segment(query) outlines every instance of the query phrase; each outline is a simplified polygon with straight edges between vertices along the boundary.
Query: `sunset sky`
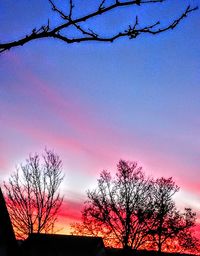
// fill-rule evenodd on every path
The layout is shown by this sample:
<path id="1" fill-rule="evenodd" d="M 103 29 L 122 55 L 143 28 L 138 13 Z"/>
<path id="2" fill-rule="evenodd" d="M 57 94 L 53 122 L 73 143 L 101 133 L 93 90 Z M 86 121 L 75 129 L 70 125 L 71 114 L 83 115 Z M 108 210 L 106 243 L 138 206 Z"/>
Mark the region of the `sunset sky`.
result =
<path id="1" fill-rule="evenodd" d="M 86 190 L 94 187 L 101 170 L 106 169 L 115 172 L 117 162 L 121 159 L 136 161 L 142 166 L 147 174 L 157 177 L 163 176 L 168 177 L 172 176 L 181 189 L 176 198 L 178 207 L 191 206 L 199 215 L 200 205 L 200 30 L 200 10 L 189 15 L 175 30 L 156 36 L 145 35 L 135 40 L 120 40 L 113 44 L 99 43 L 84 43 L 69 45 L 50 39 L 35 41 L 4 53 L 0 58 L 0 183 L 7 179 L 17 165 L 24 161 L 31 152 L 42 153 L 45 147 L 54 150 L 62 159 L 65 178 L 62 188 L 65 198 L 62 213 L 65 224 L 79 219 L 81 208 L 85 199 Z M 35 27 L 46 23 L 48 16 L 52 22 L 56 22 L 56 16 L 49 13 L 50 7 L 47 0 L 36 1 L 32 0 L 26 1 L 0 0 L 0 41 L 14 40 L 24 35 Z M 164 4 L 159 4 L 156 8 L 149 6 L 142 10 L 136 8 L 142 16 L 141 20 L 145 23 L 152 19 L 162 18 L 164 24 L 171 18 L 176 18 L 185 8 L 188 3 L 195 6 L 199 1 L 185 0 L 177 1 L 169 0 Z M 103 31 L 110 31 L 120 24 L 124 28 L 130 15 L 134 16 L 136 10 L 132 8 L 120 17 L 115 13 L 112 20 L 106 19 L 98 28 Z"/>

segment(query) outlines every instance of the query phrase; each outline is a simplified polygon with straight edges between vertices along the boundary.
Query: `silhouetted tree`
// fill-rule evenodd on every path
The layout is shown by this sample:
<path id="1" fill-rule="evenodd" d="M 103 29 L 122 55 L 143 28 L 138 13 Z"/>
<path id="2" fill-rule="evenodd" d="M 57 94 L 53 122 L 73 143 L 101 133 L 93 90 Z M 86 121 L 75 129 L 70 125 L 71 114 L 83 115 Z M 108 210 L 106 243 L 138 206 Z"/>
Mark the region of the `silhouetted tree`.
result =
<path id="1" fill-rule="evenodd" d="M 136 249 L 142 246 L 147 240 L 148 233 L 147 224 L 152 215 L 152 201 L 151 194 L 152 184 L 151 180 L 145 178 L 142 168 L 137 166 L 137 163 L 127 162 L 122 160 L 118 163 L 116 175 L 113 179 L 108 171 L 101 172 L 97 188 L 87 193 L 88 199 L 85 204 L 85 207 L 82 213 L 82 223 L 73 225 L 74 233 L 78 234 L 97 235 L 103 236 L 104 240 L 109 241 L 110 244 L 117 246 L 122 246 L 127 251 L 131 248 Z"/>
<path id="2" fill-rule="evenodd" d="M 44 154 L 41 158 L 38 154 L 30 155 L 25 164 L 21 164 L 11 176 L 8 182 L 4 184 L 4 189 L 7 196 L 7 205 L 17 237 L 24 238 L 28 235 L 34 232 L 39 233 L 53 231 L 54 225 L 57 218 L 58 211 L 62 203 L 63 199 L 58 190 L 63 178 L 61 169 L 62 167 L 62 163 L 58 155 L 56 155 L 52 150 L 45 150 Z"/>
<path id="3" fill-rule="evenodd" d="M 166 179 L 162 177 L 158 179 L 154 183 L 154 189 L 152 190 L 153 194 L 152 197 L 154 202 L 153 210 L 154 208 L 154 213 L 152 217 L 152 221 L 153 225 L 151 225 L 150 233 L 152 237 L 153 244 L 156 245 L 158 252 L 161 253 L 164 247 L 170 246 L 172 250 L 177 250 L 177 245 L 180 249 L 181 246 L 184 249 L 188 249 L 195 245 L 197 240 L 193 235 L 192 237 L 191 229 L 195 224 L 195 218 L 196 214 L 189 208 L 185 208 L 184 214 L 177 210 L 175 203 L 173 199 L 174 194 L 180 189 L 171 178 Z"/>
<path id="4" fill-rule="evenodd" d="M 39 27 L 36 26 L 24 36 L 19 37 L 19 39 L 3 43 L 2 38 L 0 45 L 0 52 L 8 50 L 14 47 L 23 45 L 29 42 L 37 39 L 46 38 L 58 39 L 68 44 L 71 44 L 77 42 L 93 41 L 102 42 L 112 42 L 120 38 L 127 37 L 125 38 L 134 39 L 143 34 L 153 34 L 151 35 L 159 34 L 168 30 L 173 29 L 190 13 L 197 9 L 197 7 L 191 7 L 189 4 L 176 20 L 172 18 L 170 22 L 166 25 L 161 25 L 160 19 L 159 21 L 144 25 L 140 22 L 140 18 L 136 14 L 131 20 L 126 29 L 123 29 L 118 26 L 116 27 L 116 31 L 110 34 L 104 28 L 103 31 L 98 31 L 97 26 L 91 23 L 91 20 L 100 17 L 105 17 L 107 13 L 110 15 L 114 9 L 118 11 L 123 8 L 127 8 L 131 6 L 140 6 L 140 8 L 147 5 L 158 4 L 162 4 L 167 0 L 99 0 L 94 3 L 94 9 L 89 8 L 88 13 L 80 9 L 79 5 L 76 0 L 68 0 L 68 8 L 65 7 L 61 8 L 51 0 L 49 0 L 53 11 L 59 16 L 55 26 L 49 19 L 46 24 Z"/>
<path id="5" fill-rule="evenodd" d="M 115 177 L 112 177 L 110 173 L 106 171 L 101 172 L 96 189 L 87 192 L 88 199 L 82 212 L 82 222 L 78 223 L 72 224 L 72 233 L 81 235 L 102 236 L 108 246 L 118 246 L 122 247 L 126 253 L 131 249 L 147 248 L 156 249 L 160 254 L 165 248 L 169 251 L 192 250 L 196 249 L 198 245 L 198 241 L 192 233 L 191 228 L 195 226 L 196 214 L 190 208 L 186 208 L 183 213 L 177 210 L 173 197 L 176 192 L 180 189 L 175 183 L 172 178 L 164 178 L 152 179 L 146 178 L 141 167 L 138 167 L 136 163 L 129 162 L 121 160 L 117 166 L 117 171 Z"/>
<path id="6" fill-rule="evenodd" d="M 177 237 L 178 242 L 177 243 L 179 247 L 177 251 L 181 251 L 179 252 L 185 251 L 195 253 L 199 252 L 200 245 L 199 240 L 198 238 L 194 236 L 194 230 L 192 230 L 192 229 L 194 225 L 192 225 L 192 227 L 187 229 L 181 230 Z M 195 214 L 189 209 L 187 210 L 186 210 L 185 214 Z M 189 218 L 191 218 L 190 216 Z M 192 218 L 193 220 L 193 217 Z"/>

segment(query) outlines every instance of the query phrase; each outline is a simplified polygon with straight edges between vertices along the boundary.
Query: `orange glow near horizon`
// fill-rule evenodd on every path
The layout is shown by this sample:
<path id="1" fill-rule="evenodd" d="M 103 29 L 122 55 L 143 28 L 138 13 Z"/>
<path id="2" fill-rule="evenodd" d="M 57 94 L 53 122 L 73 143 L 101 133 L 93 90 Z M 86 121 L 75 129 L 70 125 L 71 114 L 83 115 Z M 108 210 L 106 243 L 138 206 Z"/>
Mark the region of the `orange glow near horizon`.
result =
<path id="1" fill-rule="evenodd" d="M 55 225 L 53 233 L 56 234 L 70 235 L 72 234 L 72 230 L 70 226 L 70 224 L 71 224 L 75 222 L 80 222 L 80 216 L 79 218 L 76 211 L 75 211 L 73 216 L 73 210 L 67 213 L 62 210 L 62 216 L 61 213 L 58 217 L 58 220 Z M 168 243 L 163 250 L 165 252 L 180 252 L 181 250 L 181 248 L 179 246 L 177 241 L 173 241 L 173 243 Z M 200 218 L 199 220 L 198 218 L 196 227 L 194 229 L 195 234 L 196 232 L 196 237 L 199 238 L 200 238 Z M 152 244 L 149 245 L 149 247 L 147 243 L 146 245 L 141 247 L 140 250 L 156 250 L 156 247 L 152 247 Z M 200 255 L 199 251 L 192 252 L 190 251 L 185 250 L 181 252 L 190 254 L 195 253 L 196 255 Z M 113 244 L 108 241 L 104 241 L 105 246 L 110 247 L 115 247 L 117 246 L 111 245 Z M 65 209 L 65 210 L 70 208 L 68 207 L 71 205 L 64 204 L 68 206 Z M 116 247 L 118 248 L 122 248 L 119 246 Z M 72 203 L 71 206 L 73 205 Z"/>

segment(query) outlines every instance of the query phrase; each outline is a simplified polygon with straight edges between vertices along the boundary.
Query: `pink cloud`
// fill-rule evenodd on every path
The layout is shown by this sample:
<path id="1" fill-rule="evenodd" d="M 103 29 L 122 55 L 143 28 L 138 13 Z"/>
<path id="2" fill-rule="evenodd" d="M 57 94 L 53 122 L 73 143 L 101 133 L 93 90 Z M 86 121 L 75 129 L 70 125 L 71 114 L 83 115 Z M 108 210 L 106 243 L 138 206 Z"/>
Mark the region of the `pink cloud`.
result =
<path id="1" fill-rule="evenodd" d="M 186 191 L 189 191 L 192 195 L 192 193 L 195 194 L 195 195 L 200 197 L 200 190 L 198 176 L 196 180 L 190 180 L 184 179 L 180 180 L 179 185 L 181 188 L 182 189 Z"/>
<path id="2" fill-rule="evenodd" d="M 79 151 L 83 151 L 86 155 L 90 155 L 97 159 L 98 158 L 111 158 L 118 151 L 111 142 L 109 146 L 107 141 L 114 140 L 120 136 L 113 131 L 110 131 L 104 127 L 104 123 L 98 122 L 92 118 L 86 118 L 88 115 L 88 109 L 92 107 L 84 103 L 78 103 L 66 95 L 62 95 L 58 89 L 45 84 L 45 82 L 39 79 L 31 72 L 27 68 L 24 74 L 23 64 L 15 56 L 15 62 L 18 61 L 19 70 L 18 77 L 24 82 L 15 88 L 16 93 L 23 95 L 25 97 L 34 97 L 36 102 L 42 102 L 42 104 L 47 106 L 47 110 L 55 121 L 63 127 L 70 127 L 74 134 L 73 136 L 67 134 L 63 135 L 59 134 L 59 129 L 53 134 L 52 129 L 47 127 L 47 120 L 29 120 L 29 116 L 23 119 L 22 114 L 26 107 L 23 103 L 16 108 L 11 106 L 6 106 L 9 113 L 14 113 L 11 118 L 7 117 L 5 123 L 9 126 L 15 128 L 30 137 L 35 138 L 49 144 L 57 145 L 61 148 L 71 150 L 75 152 Z M 78 136 L 75 136 L 77 132 Z"/>
<path id="3" fill-rule="evenodd" d="M 83 207 L 83 202 L 76 201 L 71 199 L 65 199 L 62 206 L 60 211 L 60 215 L 63 221 L 65 221 L 67 223 L 78 221 L 80 221 L 81 215 L 81 211 Z"/>
<path id="4" fill-rule="evenodd" d="M 0 158 L 0 170 L 1 170 L 5 169 L 7 165 L 7 161 L 4 156 L 1 155 Z"/>
<path id="5" fill-rule="evenodd" d="M 51 112 L 53 113 L 63 121 L 74 129 L 80 132 L 92 132 L 93 130 L 87 119 L 85 119 L 85 114 L 88 114 L 88 109 L 92 106 L 88 106 L 84 103 L 78 102 L 78 98 L 77 95 L 73 95 L 69 90 L 67 94 L 62 91 L 59 87 L 59 81 L 57 87 L 53 86 L 48 83 L 48 86 L 45 81 L 38 77 L 27 67 L 25 65 L 20 58 L 13 54 L 9 54 L 8 57 L 9 61 L 14 62 L 15 65 L 17 65 L 18 69 L 17 77 L 21 82 L 17 84 L 16 83 L 14 88 L 10 88 L 13 90 L 13 93 L 21 94 L 21 97 L 27 97 L 34 98 L 36 102 L 40 102 L 44 105 L 46 104 Z M 25 107 L 22 100 L 21 108 Z"/>

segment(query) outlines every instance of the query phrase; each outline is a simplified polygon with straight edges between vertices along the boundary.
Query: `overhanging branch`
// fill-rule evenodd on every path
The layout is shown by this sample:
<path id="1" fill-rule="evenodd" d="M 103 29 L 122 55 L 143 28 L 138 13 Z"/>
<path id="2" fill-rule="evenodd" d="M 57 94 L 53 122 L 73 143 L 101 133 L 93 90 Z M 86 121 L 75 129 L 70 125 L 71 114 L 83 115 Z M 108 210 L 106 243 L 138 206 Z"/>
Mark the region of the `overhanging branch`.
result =
<path id="1" fill-rule="evenodd" d="M 123 31 L 119 31 L 112 35 L 101 35 L 93 29 L 89 28 L 85 29 L 82 24 L 87 25 L 87 21 L 91 19 L 110 12 L 115 9 L 119 9 L 123 7 L 138 5 L 161 3 L 167 0 L 140 0 L 124 1 L 122 2 L 118 0 L 113 1 L 114 4 L 106 5 L 106 0 L 102 0 L 96 10 L 86 15 L 77 18 L 73 18 L 74 14 L 74 6 L 73 0 L 69 0 L 69 9 L 68 13 L 65 13 L 55 5 L 53 1 L 49 0 L 53 11 L 58 14 L 62 22 L 61 25 L 51 28 L 49 19 L 46 26 L 42 26 L 38 29 L 34 28 L 31 33 L 30 33 L 18 40 L 5 43 L 0 43 L 0 53 L 1 53 L 15 47 L 24 45 L 29 42 L 37 39 L 48 38 L 52 38 L 61 40 L 68 44 L 74 43 L 78 43 L 87 41 L 108 42 L 113 42 L 119 38 L 123 38 L 134 39 L 143 34 L 151 34 L 156 35 L 175 28 L 187 15 L 194 11 L 198 9 L 198 7 L 192 7 L 189 5 L 181 15 L 176 19 L 172 20 L 169 24 L 165 26 L 161 26 L 161 21 L 145 26 L 141 28 L 138 16 L 136 16 L 134 24 L 128 26 L 128 28 Z M 72 27 L 76 29 L 75 30 L 80 35 L 72 37 L 66 35 L 67 29 Z"/>

